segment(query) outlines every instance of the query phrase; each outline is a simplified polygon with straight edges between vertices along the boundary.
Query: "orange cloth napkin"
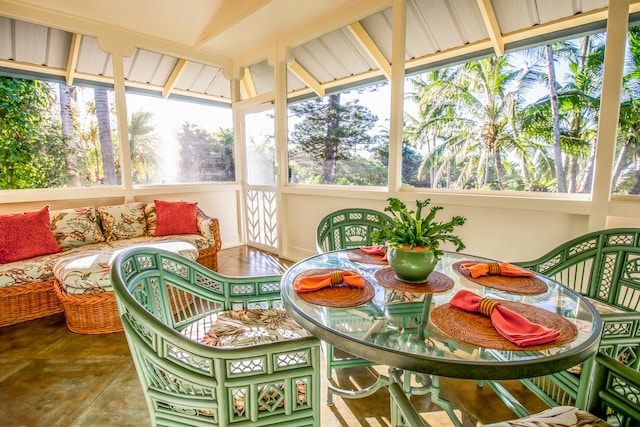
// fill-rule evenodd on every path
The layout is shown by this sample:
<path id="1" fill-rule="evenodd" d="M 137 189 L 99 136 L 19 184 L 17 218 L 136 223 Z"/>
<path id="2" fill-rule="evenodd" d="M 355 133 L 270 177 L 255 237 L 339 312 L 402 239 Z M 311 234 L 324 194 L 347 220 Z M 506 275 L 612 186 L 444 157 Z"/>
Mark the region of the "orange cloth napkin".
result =
<path id="1" fill-rule="evenodd" d="M 374 245 L 372 246 L 365 246 L 360 248 L 361 251 L 367 254 L 372 255 L 383 255 L 382 261 L 386 261 L 387 259 L 387 247 L 384 245 Z"/>
<path id="2" fill-rule="evenodd" d="M 337 270 L 329 273 L 304 277 L 299 276 L 294 282 L 294 290 L 297 292 L 309 292 L 318 290 L 336 284 L 343 283 L 355 287 L 364 288 L 365 284 L 364 279 L 357 272 L 348 270 Z"/>
<path id="3" fill-rule="evenodd" d="M 498 275 L 518 277 L 530 277 L 535 276 L 535 273 L 509 263 L 483 263 L 480 262 L 476 263 L 469 263 L 461 264 L 459 268 L 466 270 L 471 274 L 472 278 L 476 278 L 485 275 Z"/>
<path id="4" fill-rule="evenodd" d="M 461 290 L 450 300 L 450 305 L 456 308 L 470 312 L 479 312 L 491 319 L 492 324 L 498 333 L 510 341 L 521 347 L 533 346 L 550 342 L 554 340 L 560 335 L 559 331 L 547 328 L 541 325 L 531 322 L 522 316 L 505 307 L 501 306 L 497 300 L 485 299 L 474 293 L 466 290 Z"/>

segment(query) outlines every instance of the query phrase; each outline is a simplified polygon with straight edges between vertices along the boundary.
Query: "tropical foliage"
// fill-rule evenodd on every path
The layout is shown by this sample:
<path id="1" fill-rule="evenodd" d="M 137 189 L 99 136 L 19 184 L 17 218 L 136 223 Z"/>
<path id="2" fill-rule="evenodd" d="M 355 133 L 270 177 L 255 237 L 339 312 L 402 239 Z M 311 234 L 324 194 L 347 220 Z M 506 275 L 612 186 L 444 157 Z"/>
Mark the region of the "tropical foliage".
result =
<path id="1" fill-rule="evenodd" d="M 372 232 L 371 237 L 372 241 L 379 244 L 385 244 L 390 247 L 415 248 L 423 248 L 434 252 L 437 258 L 444 254 L 439 244 L 447 242 L 453 243 L 457 252 L 463 250 L 465 246 L 461 239 L 452 232 L 456 227 L 464 225 L 466 218 L 459 216 L 454 216 L 448 221 L 444 222 L 436 221 L 436 214 L 444 208 L 440 206 L 431 206 L 429 211 L 423 218 L 423 208 L 429 207 L 430 199 L 416 201 L 416 211 L 408 209 L 405 203 L 396 198 L 388 198 L 388 206 L 384 209 L 392 215 L 391 221 L 387 223 L 381 228 Z"/>
<path id="2" fill-rule="evenodd" d="M 408 101 L 417 105 L 416 112 L 406 115 L 405 140 L 424 153 L 415 186 L 456 189 L 513 190 L 591 193 L 593 176 L 604 57 L 604 39 L 601 34 L 544 46 L 519 53 L 485 59 L 422 74 L 409 79 Z M 628 56 L 624 79 L 624 93 L 621 103 L 618 156 L 613 175 L 612 186 L 615 192 L 640 194 L 640 159 L 637 140 L 637 120 L 640 80 L 640 44 L 638 27 L 633 27 L 629 33 Z"/>
<path id="3" fill-rule="evenodd" d="M 58 123 L 51 116 L 51 108 L 53 101 L 48 87 L 43 82 L 12 78 L 0 77 L 0 189 L 19 189 L 37 187 L 54 187 L 63 185 L 66 180 L 64 162 L 66 151 L 65 141 Z"/>
<path id="4" fill-rule="evenodd" d="M 383 132 L 375 132 L 374 128 L 378 119 L 369 108 L 354 101 L 341 102 L 341 93 L 289 105 L 290 114 L 301 120 L 294 124 L 289 136 L 289 162 L 292 182 L 299 183 L 354 185 L 387 185 L 387 169 L 379 157 L 371 156 L 371 152 L 388 143 L 388 135 Z"/>
<path id="5" fill-rule="evenodd" d="M 70 187 L 104 185 L 116 185 L 121 183 L 120 144 L 118 137 L 113 92 L 102 88 L 89 89 L 84 87 L 15 78 L 0 77 L 0 187 L 4 189 Z M 161 149 L 161 139 L 157 129 L 158 121 L 151 111 L 139 110 L 131 113 L 128 124 L 129 148 L 133 184 L 217 181 L 229 181 L 235 178 L 233 147 L 233 132 L 229 129 L 221 129 L 217 132 L 210 132 L 195 124 L 185 122 L 173 137 L 178 155 L 169 159 Z M 176 165 L 172 171 L 165 167 L 166 162 Z"/>
<path id="6" fill-rule="evenodd" d="M 402 184 L 406 186 L 462 190 L 527 191 L 570 193 L 591 193 L 594 171 L 604 58 L 604 35 L 595 34 L 498 57 L 487 58 L 408 77 L 402 152 Z M 100 88 L 92 89 L 0 76 L 0 188 L 7 189 L 120 184 L 121 180 L 120 150 L 112 92 Z M 380 104 L 389 102 L 388 97 L 371 98 L 384 85 L 374 85 L 364 89 L 354 89 L 289 104 L 288 174 L 290 183 L 377 186 L 387 186 L 389 158 L 389 133 L 385 121 L 373 112 Z M 233 131 L 226 127 L 213 131 L 189 120 L 167 133 L 157 112 L 138 107 L 129 115 L 129 147 L 133 184 L 216 181 L 235 180 Z M 612 167 L 612 192 L 620 194 L 640 194 L 640 29 L 633 27 L 629 30 L 615 163 Z M 195 104 L 185 103 L 181 108 L 195 109 Z"/>

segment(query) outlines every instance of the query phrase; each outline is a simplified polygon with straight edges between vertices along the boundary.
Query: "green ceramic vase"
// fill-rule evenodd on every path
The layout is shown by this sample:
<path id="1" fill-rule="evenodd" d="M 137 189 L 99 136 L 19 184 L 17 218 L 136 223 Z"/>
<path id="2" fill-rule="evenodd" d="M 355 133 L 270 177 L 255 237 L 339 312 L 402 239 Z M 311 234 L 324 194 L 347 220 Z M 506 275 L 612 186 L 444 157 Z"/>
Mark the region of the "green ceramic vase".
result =
<path id="1" fill-rule="evenodd" d="M 409 249 L 390 247 L 387 254 L 389 265 L 394 271 L 396 279 L 404 282 L 417 284 L 426 282 L 429 275 L 434 269 L 438 261 L 433 251 L 420 249 Z"/>

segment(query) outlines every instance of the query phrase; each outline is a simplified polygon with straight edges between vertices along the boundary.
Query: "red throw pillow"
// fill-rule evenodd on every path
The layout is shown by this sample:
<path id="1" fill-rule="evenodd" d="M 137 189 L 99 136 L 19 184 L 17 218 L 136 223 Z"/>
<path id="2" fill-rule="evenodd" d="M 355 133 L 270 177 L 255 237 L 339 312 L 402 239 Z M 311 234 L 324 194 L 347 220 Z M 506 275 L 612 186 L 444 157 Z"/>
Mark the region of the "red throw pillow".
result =
<path id="1" fill-rule="evenodd" d="M 31 258 L 36 256 L 50 254 L 62 251 L 51 230 L 50 225 L 49 207 L 48 205 L 37 211 L 31 211 L 0 215 L 0 264 L 4 264 L 23 259 Z"/>
<path id="2" fill-rule="evenodd" d="M 160 236 L 178 234 L 198 234 L 196 215 L 197 217 L 197 203 L 193 203 L 182 201 L 168 201 L 154 200 L 157 217 L 157 225 L 154 236 Z"/>

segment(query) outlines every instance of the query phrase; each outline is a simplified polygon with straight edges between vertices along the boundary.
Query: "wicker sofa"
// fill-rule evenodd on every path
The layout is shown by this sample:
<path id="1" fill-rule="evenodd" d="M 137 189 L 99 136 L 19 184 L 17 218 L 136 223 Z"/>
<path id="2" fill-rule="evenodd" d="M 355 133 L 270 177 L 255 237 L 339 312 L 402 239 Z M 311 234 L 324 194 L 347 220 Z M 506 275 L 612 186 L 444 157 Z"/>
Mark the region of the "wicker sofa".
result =
<path id="1" fill-rule="evenodd" d="M 178 223 L 177 227 L 165 227 L 167 215 L 172 212 L 164 207 L 188 202 L 172 202 L 156 201 L 152 203 L 137 202 L 117 205 L 58 210 L 49 211 L 51 231 L 59 247 L 59 251 L 0 264 L 0 327 L 47 316 L 64 311 L 68 328 L 76 333 L 97 334 L 122 331 L 109 276 L 110 264 L 114 257 L 124 249 L 137 245 L 152 246 L 177 253 L 215 271 L 217 267 L 217 254 L 221 247 L 218 219 L 209 217 L 193 204 L 196 214 L 195 230 L 191 225 L 188 234 L 169 234 L 183 227 L 179 215 L 171 215 L 172 221 Z M 19 231 L 25 238 L 35 242 L 40 240 L 23 229 Z M 162 233 L 157 233 L 159 216 L 165 222 L 161 224 Z M 159 213 L 156 209 L 156 202 L 165 209 Z"/>

